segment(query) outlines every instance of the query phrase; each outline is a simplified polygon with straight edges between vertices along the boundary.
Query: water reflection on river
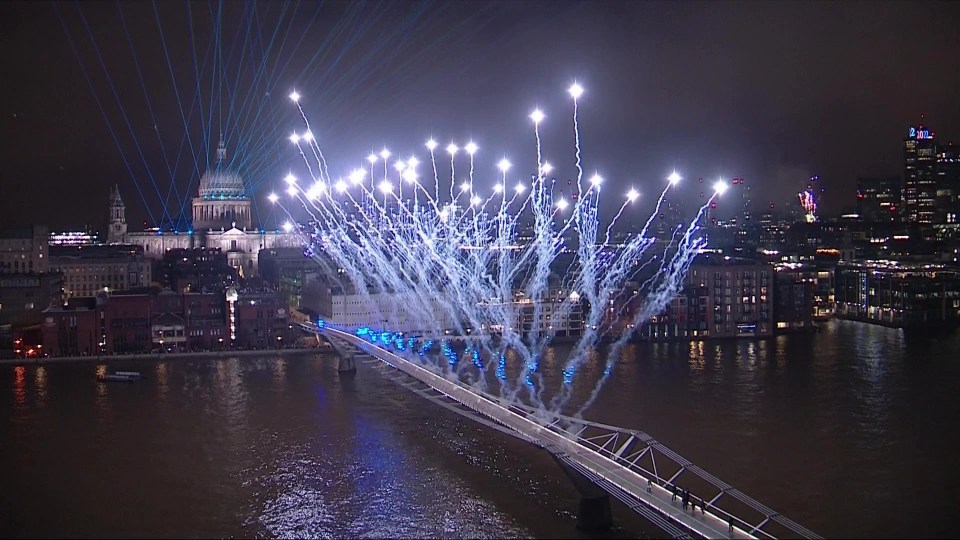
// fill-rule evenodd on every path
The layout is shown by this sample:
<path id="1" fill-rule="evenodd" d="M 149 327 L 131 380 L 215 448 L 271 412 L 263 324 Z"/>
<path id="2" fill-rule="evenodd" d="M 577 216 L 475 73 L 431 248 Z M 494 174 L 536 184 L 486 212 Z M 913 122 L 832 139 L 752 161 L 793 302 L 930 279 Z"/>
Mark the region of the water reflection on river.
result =
<path id="1" fill-rule="evenodd" d="M 0 536 L 141 536 L 420 537 L 589 536 L 574 529 L 577 494 L 547 454 L 503 435 L 475 425 L 416 396 L 361 365 L 356 376 L 339 375 L 331 358 L 308 355 L 279 358 L 97 362 L 0 367 L 0 456 L 4 489 L 0 491 Z M 960 502 L 960 469 L 953 466 L 955 420 L 960 412 L 960 335 L 932 340 L 911 340 L 898 330 L 835 321 L 813 336 L 780 337 L 772 340 L 644 344 L 630 346 L 587 417 L 603 422 L 642 429 L 709 471 L 825 536 L 953 536 L 960 531 L 955 510 Z M 648 530 L 622 507 L 614 507 L 619 526 L 606 537 L 636 536 Z M 143 380 L 131 383 L 96 383 L 96 374 L 117 369 L 140 370 Z M 559 347 L 540 361 L 545 377 L 558 377 L 565 351 Z M 594 363 L 577 377 L 598 377 L 603 369 Z"/>

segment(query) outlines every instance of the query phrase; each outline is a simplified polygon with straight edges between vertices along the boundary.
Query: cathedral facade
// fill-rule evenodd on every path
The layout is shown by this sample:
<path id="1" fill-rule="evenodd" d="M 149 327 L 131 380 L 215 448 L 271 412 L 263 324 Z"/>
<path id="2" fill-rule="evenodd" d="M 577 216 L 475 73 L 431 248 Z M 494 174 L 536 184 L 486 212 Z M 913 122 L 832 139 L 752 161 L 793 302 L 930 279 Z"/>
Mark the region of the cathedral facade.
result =
<path id="1" fill-rule="evenodd" d="M 192 228 L 187 233 L 161 230 L 137 232 L 129 232 L 125 217 L 125 207 L 118 186 L 113 189 L 110 196 L 110 218 L 107 241 L 112 244 L 129 244 L 142 246 L 146 257 L 153 259 L 161 259 L 166 251 L 177 248 L 218 248 L 227 255 L 228 263 L 239 271 L 242 277 L 254 277 L 257 273 L 257 261 L 260 250 L 281 247 L 296 247 L 302 245 L 296 232 L 268 231 L 253 227 L 250 198 L 241 175 L 226 169 L 224 144 L 222 140 L 218 146 L 216 167 L 203 175 L 200 181 L 198 196 L 192 199 Z"/>

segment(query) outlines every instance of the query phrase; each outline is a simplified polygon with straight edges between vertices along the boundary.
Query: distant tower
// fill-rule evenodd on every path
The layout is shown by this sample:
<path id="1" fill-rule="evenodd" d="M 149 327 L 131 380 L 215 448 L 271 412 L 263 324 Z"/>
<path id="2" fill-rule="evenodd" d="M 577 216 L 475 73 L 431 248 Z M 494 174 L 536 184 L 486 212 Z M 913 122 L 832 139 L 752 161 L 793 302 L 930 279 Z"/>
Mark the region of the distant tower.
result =
<path id="1" fill-rule="evenodd" d="M 901 215 L 904 221 L 919 223 L 934 223 L 937 195 L 936 158 L 936 144 L 933 131 L 921 124 L 918 128 L 910 127 L 908 137 L 904 139 L 904 171 L 902 197 Z"/>
<path id="2" fill-rule="evenodd" d="M 115 185 L 110 194 L 110 216 L 108 233 L 107 237 L 108 243 L 124 243 L 127 231 L 127 224 L 125 218 L 125 207 L 120 194 L 118 186 Z"/>

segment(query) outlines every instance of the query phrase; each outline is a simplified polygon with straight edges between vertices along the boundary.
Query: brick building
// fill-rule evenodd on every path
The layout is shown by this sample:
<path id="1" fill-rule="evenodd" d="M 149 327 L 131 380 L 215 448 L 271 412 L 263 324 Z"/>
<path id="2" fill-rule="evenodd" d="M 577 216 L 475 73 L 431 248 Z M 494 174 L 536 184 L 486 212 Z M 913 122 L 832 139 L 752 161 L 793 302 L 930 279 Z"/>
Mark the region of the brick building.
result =
<path id="1" fill-rule="evenodd" d="M 100 292 L 95 299 L 87 298 L 72 299 L 66 306 L 57 306 L 44 311 L 43 336 L 44 349 L 51 355 L 113 354 L 176 351 L 214 350 L 231 347 L 226 297 L 224 293 L 181 293 L 155 288 L 143 288 L 113 293 Z"/>

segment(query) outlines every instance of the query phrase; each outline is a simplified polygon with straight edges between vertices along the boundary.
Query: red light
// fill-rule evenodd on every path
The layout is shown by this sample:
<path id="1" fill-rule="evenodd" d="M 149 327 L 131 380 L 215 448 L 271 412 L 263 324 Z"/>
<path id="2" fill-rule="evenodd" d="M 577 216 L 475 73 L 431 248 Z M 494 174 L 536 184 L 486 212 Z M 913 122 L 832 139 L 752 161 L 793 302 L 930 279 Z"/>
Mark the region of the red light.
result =
<path id="1" fill-rule="evenodd" d="M 775 203 L 773 202 L 771 202 L 769 206 L 771 209 L 775 208 Z"/>
<path id="2" fill-rule="evenodd" d="M 717 203 L 716 202 L 712 202 L 710 207 L 712 208 L 710 209 L 715 209 L 717 207 Z"/>

